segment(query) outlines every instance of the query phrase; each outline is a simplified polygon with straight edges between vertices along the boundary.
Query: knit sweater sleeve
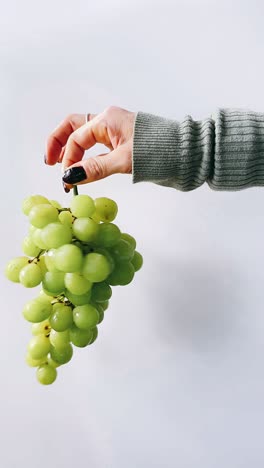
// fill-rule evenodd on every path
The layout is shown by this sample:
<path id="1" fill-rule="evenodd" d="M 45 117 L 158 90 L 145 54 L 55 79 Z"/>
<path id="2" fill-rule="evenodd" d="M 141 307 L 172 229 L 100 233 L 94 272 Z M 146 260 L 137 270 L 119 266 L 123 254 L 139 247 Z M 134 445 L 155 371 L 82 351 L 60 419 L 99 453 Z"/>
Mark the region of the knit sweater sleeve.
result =
<path id="1" fill-rule="evenodd" d="M 138 111 L 135 122 L 133 148 L 133 182 L 148 181 L 161 185 L 172 187 L 182 191 L 190 191 L 196 189 L 205 182 L 214 190 L 234 191 L 256 186 L 264 186 L 264 114 L 248 110 L 220 108 L 216 110 L 215 114 L 204 120 L 196 121 L 188 115 L 181 121 L 171 120 Z"/>

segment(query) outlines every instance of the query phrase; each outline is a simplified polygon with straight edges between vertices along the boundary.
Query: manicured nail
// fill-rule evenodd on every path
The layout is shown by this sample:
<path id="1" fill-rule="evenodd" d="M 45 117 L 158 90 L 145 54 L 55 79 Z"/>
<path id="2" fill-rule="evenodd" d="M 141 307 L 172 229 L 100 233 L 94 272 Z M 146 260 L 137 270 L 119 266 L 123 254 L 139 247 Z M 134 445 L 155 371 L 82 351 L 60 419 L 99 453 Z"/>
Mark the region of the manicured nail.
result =
<path id="1" fill-rule="evenodd" d="M 44 163 L 47 164 L 47 158 L 45 153 L 44 156 Z"/>
<path id="2" fill-rule="evenodd" d="M 65 192 L 68 193 L 70 192 L 70 190 L 63 181 L 62 184 L 63 182 L 63 187 Z"/>
<path id="3" fill-rule="evenodd" d="M 65 172 L 62 178 L 64 182 L 71 184 L 74 184 L 82 181 L 86 179 L 87 177 L 86 173 L 82 166 L 78 166 L 80 167 L 74 167 L 67 170 Z"/>

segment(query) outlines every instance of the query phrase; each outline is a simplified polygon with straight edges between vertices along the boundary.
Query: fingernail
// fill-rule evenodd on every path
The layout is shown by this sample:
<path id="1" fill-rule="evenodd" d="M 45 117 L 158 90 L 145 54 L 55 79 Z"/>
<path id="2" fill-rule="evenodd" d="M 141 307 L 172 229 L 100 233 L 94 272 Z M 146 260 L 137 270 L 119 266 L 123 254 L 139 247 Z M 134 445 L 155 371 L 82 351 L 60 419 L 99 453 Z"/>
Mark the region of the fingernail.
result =
<path id="1" fill-rule="evenodd" d="M 74 167 L 67 170 L 65 172 L 62 178 L 64 182 L 71 184 L 74 184 L 82 181 L 86 179 L 87 177 L 86 173 L 82 166 L 78 166 L 80 167 Z"/>
<path id="2" fill-rule="evenodd" d="M 70 190 L 62 180 L 62 182 L 64 191 L 67 193 L 71 192 L 70 191 Z"/>
<path id="3" fill-rule="evenodd" d="M 44 156 L 44 163 L 47 164 L 47 158 L 45 153 Z"/>

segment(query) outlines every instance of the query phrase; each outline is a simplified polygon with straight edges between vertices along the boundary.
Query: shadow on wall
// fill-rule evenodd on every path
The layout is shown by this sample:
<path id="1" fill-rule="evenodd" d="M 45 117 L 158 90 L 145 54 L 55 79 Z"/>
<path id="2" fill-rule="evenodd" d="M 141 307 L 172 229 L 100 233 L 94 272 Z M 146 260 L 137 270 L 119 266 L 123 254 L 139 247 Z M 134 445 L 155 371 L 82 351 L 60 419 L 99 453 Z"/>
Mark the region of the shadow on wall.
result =
<path id="1" fill-rule="evenodd" d="M 243 310 L 243 296 L 241 292 L 243 285 L 240 284 L 241 276 L 237 266 L 237 272 L 227 259 L 223 259 L 210 264 L 201 260 L 191 260 L 183 261 L 178 259 L 173 262 L 169 263 L 160 258 L 154 262 L 149 287 L 152 291 L 152 303 L 150 308 L 152 317 L 152 323 L 157 324 L 159 340 L 166 341 L 169 346 L 184 346 L 196 351 L 215 351 L 227 345 L 229 340 L 233 338 L 238 332 L 240 314 Z M 161 275 L 155 274 L 155 267 Z"/>

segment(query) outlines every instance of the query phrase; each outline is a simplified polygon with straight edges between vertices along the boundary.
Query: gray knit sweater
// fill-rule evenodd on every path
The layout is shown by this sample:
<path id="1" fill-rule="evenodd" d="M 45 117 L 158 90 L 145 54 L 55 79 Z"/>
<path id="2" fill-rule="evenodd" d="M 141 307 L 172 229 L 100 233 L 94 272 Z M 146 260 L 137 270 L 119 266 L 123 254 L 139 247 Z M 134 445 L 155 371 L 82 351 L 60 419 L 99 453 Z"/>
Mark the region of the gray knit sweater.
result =
<path id="1" fill-rule="evenodd" d="M 182 191 L 189 191 L 197 188 L 205 182 L 214 190 L 237 190 L 264 185 L 264 113 L 241 109 L 222 109 L 217 110 L 211 117 L 201 121 L 195 121 L 188 115 L 180 122 L 141 112 L 137 114 L 134 131 L 133 160 L 133 182 L 150 181 L 157 184 L 176 188 Z"/>

